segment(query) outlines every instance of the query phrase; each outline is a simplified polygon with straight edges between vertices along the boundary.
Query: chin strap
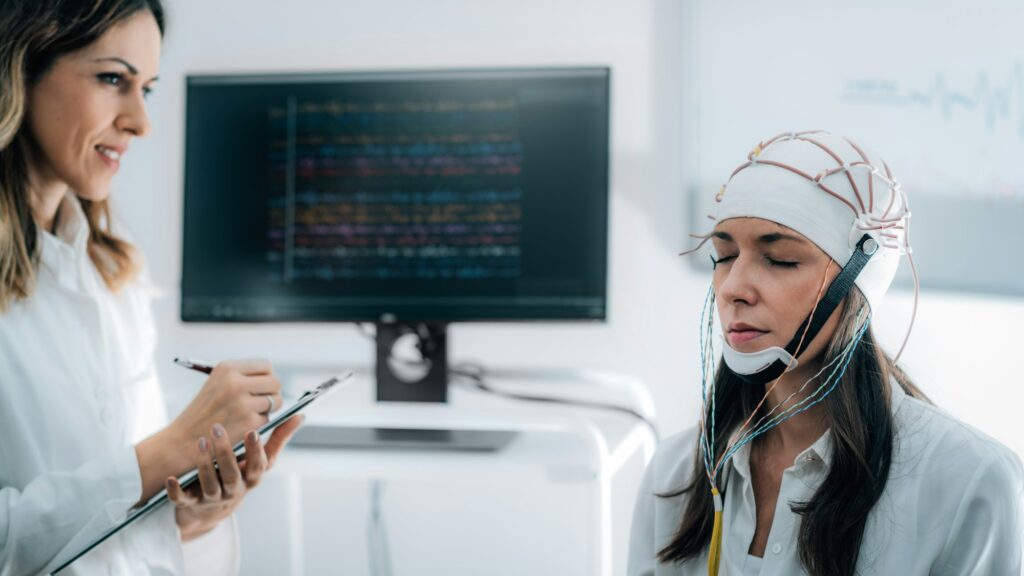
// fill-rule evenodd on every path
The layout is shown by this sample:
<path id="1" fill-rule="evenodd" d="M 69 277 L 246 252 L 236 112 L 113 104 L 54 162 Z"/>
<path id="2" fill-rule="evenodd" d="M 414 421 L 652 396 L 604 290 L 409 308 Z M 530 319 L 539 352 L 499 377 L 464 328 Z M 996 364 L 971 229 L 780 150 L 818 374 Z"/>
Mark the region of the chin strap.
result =
<path id="1" fill-rule="evenodd" d="M 801 339 L 807 346 L 812 342 L 838 305 L 853 287 L 857 277 L 873 255 L 877 252 L 879 245 L 870 235 L 864 234 L 857 244 L 855 251 L 842 270 L 832 282 L 813 315 L 804 320 L 785 349 L 794 359 L 803 351 L 800 347 Z M 733 374 L 748 384 L 765 384 L 779 378 L 789 366 L 780 360 L 776 360 L 758 372 L 750 374 L 741 374 L 729 369 Z"/>

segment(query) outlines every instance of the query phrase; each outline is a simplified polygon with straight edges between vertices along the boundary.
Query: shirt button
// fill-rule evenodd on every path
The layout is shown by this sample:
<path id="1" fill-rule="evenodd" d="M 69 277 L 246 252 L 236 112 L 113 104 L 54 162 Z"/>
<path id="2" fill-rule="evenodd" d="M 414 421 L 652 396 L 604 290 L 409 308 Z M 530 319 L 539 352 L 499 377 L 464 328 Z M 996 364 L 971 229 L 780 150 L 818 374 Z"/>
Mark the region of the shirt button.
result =
<path id="1" fill-rule="evenodd" d="M 782 545 L 779 543 L 777 543 L 772 546 L 772 552 L 777 555 L 781 553 L 782 549 Z"/>

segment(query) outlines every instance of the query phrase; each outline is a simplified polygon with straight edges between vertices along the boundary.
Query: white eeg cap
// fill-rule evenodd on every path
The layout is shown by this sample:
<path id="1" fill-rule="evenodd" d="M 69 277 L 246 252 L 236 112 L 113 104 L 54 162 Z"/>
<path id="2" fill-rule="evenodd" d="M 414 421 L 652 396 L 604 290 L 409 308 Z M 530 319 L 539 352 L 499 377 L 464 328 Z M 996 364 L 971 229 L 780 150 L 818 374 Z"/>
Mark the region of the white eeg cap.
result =
<path id="1" fill-rule="evenodd" d="M 882 159 L 870 154 L 846 138 L 820 131 L 783 134 L 757 145 L 716 196 L 717 209 L 711 216 L 716 222 L 738 217 L 755 217 L 770 220 L 795 230 L 817 245 L 841 266 L 845 266 L 865 232 L 877 241 L 879 249 L 854 281 L 874 311 L 890 286 L 898 268 L 901 254 L 910 253 L 909 234 L 909 209 L 905 194 Z"/>

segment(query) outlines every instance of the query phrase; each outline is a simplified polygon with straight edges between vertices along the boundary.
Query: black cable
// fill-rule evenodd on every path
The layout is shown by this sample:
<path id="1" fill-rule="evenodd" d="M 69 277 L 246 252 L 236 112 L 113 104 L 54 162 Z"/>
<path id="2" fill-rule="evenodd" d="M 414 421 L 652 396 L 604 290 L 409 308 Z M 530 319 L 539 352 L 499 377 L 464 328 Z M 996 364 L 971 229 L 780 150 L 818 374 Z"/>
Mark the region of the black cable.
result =
<path id="1" fill-rule="evenodd" d="M 479 364 L 464 363 L 450 367 L 449 371 L 452 375 L 461 377 L 467 380 L 478 390 L 495 395 L 516 400 L 548 403 L 599 409 L 623 413 L 631 416 L 643 423 L 651 430 L 656 442 L 660 442 L 660 435 L 655 424 L 640 412 L 628 407 L 604 403 L 553 397 L 512 393 L 496 389 L 485 381 L 486 371 L 485 367 Z M 395 357 L 389 350 L 389 359 L 411 366 L 421 366 L 425 363 L 421 361 Z M 357 323 L 357 327 L 364 336 L 376 342 L 376 335 L 370 331 L 364 323 Z M 424 336 L 418 332 L 413 332 L 421 341 Z M 418 349 L 423 350 L 423 345 L 422 341 L 416 345 Z"/>
<path id="2" fill-rule="evenodd" d="M 628 407 L 604 403 L 553 397 L 512 393 L 499 390 L 486 383 L 484 379 L 485 369 L 481 365 L 463 364 L 451 367 L 450 372 L 454 375 L 468 379 L 476 388 L 484 392 L 503 397 L 517 400 L 548 403 L 599 409 L 623 413 L 632 416 L 647 426 L 651 431 L 655 439 L 656 443 L 660 442 L 660 436 L 656 426 L 652 421 L 638 411 Z M 466 370 L 466 368 L 475 368 L 476 372 Z"/>

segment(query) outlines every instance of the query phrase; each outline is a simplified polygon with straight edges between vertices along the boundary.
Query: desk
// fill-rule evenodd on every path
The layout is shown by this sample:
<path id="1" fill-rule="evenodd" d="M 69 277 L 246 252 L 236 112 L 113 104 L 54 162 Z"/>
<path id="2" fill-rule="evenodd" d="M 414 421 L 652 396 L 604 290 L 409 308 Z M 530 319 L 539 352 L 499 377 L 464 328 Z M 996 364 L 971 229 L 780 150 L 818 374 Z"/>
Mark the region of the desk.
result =
<path id="1" fill-rule="evenodd" d="M 250 495 L 239 513 L 244 574 L 373 574 L 377 576 L 546 574 L 604 576 L 624 573 L 631 511 L 642 473 L 655 448 L 655 438 L 648 427 L 629 415 L 597 409 L 512 400 L 453 384 L 448 404 L 375 403 L 372 382 L 366 370 L 358 370 L 353 383 L 313 406 L 306 423 L 385 427 L 509 429 L 520 433 L 503 451 L 491 453 L 349 450 L 287 448 L 259 490 Z M 545 372 L 506 370 L 489 373 L 488 384 L 507 392 L 581 399 L 627 405 L 653 419 L 653 408 L 647 389 L 635 380 L 592 372 Z M 293 396 L 335 371 L 324 367 L 300 372 L 279 368 L 287 396 Z"/>

